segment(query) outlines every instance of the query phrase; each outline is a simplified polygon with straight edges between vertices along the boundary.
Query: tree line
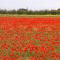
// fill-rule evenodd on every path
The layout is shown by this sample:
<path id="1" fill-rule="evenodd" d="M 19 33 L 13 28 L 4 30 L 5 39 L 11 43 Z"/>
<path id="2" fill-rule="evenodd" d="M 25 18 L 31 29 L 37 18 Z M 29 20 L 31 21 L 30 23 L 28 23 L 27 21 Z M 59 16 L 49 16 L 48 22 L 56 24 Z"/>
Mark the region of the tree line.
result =
<path id="1" fill-rule="evenodd" d="M 30 15 L 60 15 L 60 9 L 54 10 L 38 10 L 40 11 L 36 10 L 34 11 L 32 10 L 24 9 L 12 10 L 6 10 L 0 9 L 0 14 L 16 14 L 23 15 L 21 14 Z"/>

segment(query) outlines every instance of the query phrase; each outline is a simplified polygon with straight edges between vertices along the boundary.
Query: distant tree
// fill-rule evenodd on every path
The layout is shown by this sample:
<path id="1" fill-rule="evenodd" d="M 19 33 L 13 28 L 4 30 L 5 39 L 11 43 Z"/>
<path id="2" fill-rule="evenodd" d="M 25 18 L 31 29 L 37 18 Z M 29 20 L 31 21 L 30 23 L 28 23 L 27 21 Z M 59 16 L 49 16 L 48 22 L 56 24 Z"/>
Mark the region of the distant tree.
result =
<path id="1" fill-rule="evenodd" d="M 17 14 L 25 14 L 29 11 L 26 9 L 18 9 L 17 12 Z"/>
<path id="2" fill-rule="evenodd" d="M 35 11 L 22 8 L 23 9 L 13 10 L 8 10 L 4 9 L 6 10 L 0 9 L 0 14 L 17 14 L 22 15 L 20 14 L 31 15 L 60 15 L 60 8 L 56 10 L 38 10 L 40 11 L 36 10 Z"/>
<path id="3" fill-rule="evenodd" d="M 50 14 L 55 15 L 57 14 L 57 11 L 56 10 L 52 10 L 51 9 Z"/>
<path id="4" fill-rule="evenodd" d="M 4 10 L 0 9 L 0 14 L 7 14 L 7 10 Z"/>
<path id="5" fill-rule="evenodd" d="M 60 14 L 60 7 L 57 11 L 57 14 Z"/>
<path id="6" fill-rule="evenodd" d="M 56 10 L 58 10 L 59 12 L 60 8 Z"/>
<path id="7" fill-rule="evenodd" d="M 9 14 L 17 14 L 16 10 L 11 10 L 7 11 L 8 13 Z"/>

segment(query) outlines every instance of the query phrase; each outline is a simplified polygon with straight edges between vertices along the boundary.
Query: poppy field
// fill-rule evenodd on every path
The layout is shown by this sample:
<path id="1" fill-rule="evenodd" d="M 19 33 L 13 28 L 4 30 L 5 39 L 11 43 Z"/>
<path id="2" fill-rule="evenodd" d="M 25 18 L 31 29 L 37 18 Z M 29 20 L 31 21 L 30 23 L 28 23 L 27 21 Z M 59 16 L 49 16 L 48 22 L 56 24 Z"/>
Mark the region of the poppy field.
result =
<path id="1" fill-rule="evenodd" d="M 60 60 L 60 17 L 18 17 L 0 16 L 0 60 Z"/>

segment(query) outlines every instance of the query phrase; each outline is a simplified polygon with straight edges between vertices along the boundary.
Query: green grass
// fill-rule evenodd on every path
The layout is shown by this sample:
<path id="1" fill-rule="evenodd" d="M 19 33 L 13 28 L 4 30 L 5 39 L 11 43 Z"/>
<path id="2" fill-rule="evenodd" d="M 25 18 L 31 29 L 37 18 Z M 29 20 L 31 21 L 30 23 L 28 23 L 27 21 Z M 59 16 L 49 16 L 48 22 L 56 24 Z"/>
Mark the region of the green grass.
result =
<path id="1" fill-rule="evenodd" d="M 13 14 L 0 14 L 0 16 L 8 16 L 19 17 L 60 17 L 60 15 L 25 15 Z"/>

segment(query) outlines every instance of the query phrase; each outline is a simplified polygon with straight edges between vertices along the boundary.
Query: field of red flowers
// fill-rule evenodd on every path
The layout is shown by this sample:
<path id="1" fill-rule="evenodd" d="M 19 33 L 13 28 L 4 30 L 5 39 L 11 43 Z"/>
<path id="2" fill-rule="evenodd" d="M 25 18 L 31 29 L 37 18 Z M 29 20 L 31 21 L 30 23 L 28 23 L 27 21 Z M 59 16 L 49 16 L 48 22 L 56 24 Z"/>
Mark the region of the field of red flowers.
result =
<path id="1" fill-rule="evenodd" d="M 9 16 L 5 17 L 0 16 L 0 60 L 60 60 L 60 17 L 7 17 Z"/>

